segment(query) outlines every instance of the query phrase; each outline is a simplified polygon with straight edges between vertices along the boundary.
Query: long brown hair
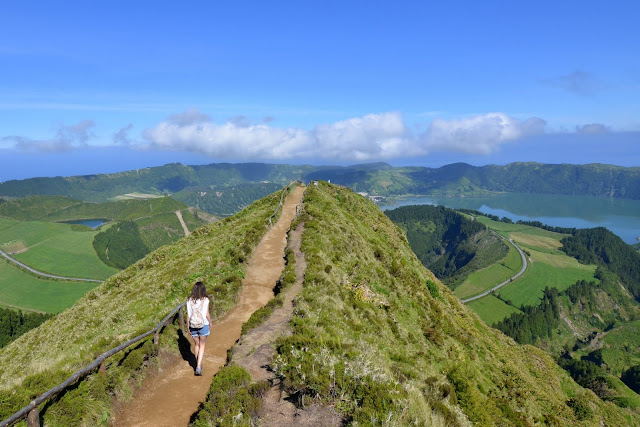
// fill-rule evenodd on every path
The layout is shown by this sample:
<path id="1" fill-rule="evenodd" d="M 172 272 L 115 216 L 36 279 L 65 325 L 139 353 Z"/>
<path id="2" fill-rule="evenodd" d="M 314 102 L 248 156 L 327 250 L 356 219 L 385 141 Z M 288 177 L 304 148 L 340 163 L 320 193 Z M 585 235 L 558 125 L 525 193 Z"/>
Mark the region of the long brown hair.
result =
<path id="1" fill-rule="evenodd" d="M 190 295 L 189 295 L 188 299 L 195 301 L 206 298 L 208 298 L 208 295 L 204 283 L 200 281 L 199 281 L 194 284 L 194 285 Z"/>

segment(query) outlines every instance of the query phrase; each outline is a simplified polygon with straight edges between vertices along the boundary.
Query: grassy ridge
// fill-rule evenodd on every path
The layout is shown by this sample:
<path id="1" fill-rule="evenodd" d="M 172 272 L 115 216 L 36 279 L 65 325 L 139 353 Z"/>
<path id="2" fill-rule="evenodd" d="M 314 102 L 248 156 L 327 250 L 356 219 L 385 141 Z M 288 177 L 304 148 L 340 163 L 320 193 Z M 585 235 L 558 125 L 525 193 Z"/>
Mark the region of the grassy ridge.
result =
<path id="1" fill-rule="evenodd" d="M 302 247 L 308 265 L 303 290 L 292 320 L 293 335 L 280 340 L 274 368 L 283 379 L 286 391 L 297 399 L 316 400 L 333 405 L 353 422 L 364 424 L 464 424 L 469 420 L 480 425 L 522 425 L 540 423 L 564 425 L 595 425 L 601 420 L 608 424 L 639 424 L 636 416 L 603 402 L 571 381 L 548 355 L 531 346 L 519 346 L 499 332 L 488 327 L 430 274 L 411 251 L 401 232 L 372 203 L 345 189 L 323 184 L 308 188 L 302 219 L 305 223 Z M 590 408 L 586 416 L 580 411 Z"/>
<path id="2" fill-rule="evenodd" d="M 164 246 L 122 272 L 117 274 L 79 300 L 72 308 L 61 313 L 38 328 L 27 333 L 0 351 L 0 399 L 12 404 L 3 405 L 0 416 L 17 410 L 35 395 L 42 392 L 76 369 L 84 365 L 96 355 L 151 327 L 177 304 L 185 299 L 195 281 L 203 280 L 217 300 L 218 316 L 227 311 L 233 306 L 244 274 L 246 261 L 268 227 L 267 218 L 272 214 L 280 199 L 280 193 L 274 193 L 232 217 L 198 230 L 189 237 L 169 246 Z M 83 410 L 78 417 L 88 417 L 82 423 L 95 425 L 104 411 L 108 411 L 113 390 L 127 383 L 127 377 L 113 379 L 121 385 L 106 387 L 91 379 L 82 382 L 77 392 L 81 403 L 88 399 L 102 410 Z M 51 414 L 57 413 L 56 407 L 71 411 L 72 406 L 79 404 L 62 399 L 50 407 Z M 134 366 L 139 367 L 144 359 L 140 359 Z M 92 390 L 102 390 L 97 396 Z M 26 360 L 23 354 L 30 354 Z M 11 389 L 19 391 L 12 394 Z"/>

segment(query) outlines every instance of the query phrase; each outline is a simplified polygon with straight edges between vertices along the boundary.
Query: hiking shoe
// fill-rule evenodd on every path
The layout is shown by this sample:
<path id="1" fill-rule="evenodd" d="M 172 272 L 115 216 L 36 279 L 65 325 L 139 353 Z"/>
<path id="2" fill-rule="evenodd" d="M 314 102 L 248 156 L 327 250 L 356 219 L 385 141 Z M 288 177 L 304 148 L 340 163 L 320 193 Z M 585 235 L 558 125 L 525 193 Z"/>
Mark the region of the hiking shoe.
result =
<path id="1" fill-rule="evenodd" d="M 195 372 L 195 376 L 202 376 L 202 368 L 196 368 Z"/>

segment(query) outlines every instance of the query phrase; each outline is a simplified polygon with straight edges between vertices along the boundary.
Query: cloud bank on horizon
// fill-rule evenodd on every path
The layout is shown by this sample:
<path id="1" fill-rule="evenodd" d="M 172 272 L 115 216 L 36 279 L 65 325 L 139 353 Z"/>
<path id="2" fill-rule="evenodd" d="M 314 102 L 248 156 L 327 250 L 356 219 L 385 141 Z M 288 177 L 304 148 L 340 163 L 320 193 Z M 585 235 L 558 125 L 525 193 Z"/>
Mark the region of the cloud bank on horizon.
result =
<path id="1" fill-rule="evenodd" d="M 142 139 L 129 136 L 134 126 L 131 122 L 112 134 L 111 146 L 132 148 L 141 151 L 158 151 L 194 153 L 215 159 L 239 161 L 279 161 L 314 160 L 346 162 L 390 161 L 401 158 L 423 158 L 435 153 L 455 153 L 480 157 L 499 152 L 504 145 L 536 135 L 547 135 L 546 121 L 538 117 L 519 119 L 502 112 L 495 112 L 454 119 L 435 118 L 421 131 L 412 131 L 400 112 L 374 113 L 326 124 L 320 124 L 309 130 L 295 127 L 275 127 L 272 117 L 255 124 L 243 116 L 234 117 L 223 123 L 215 123 L 210 116 L 195 108 L 191 108 L 167 118 L 142 132 Z M 60 153 L 89 148 L 96 123 L 92 120 L 83 120 L 73 125 L 60 125 L 54 138 L 40 140 L 19 136 L 6 136 L 0 140 L 17 152 L 32 153 Z M 609 127 L 597 122 L 576 126 L 573 135 L 594 135 L 612 132 Z"/>
<path id="2" fill-rule="evenodd" d="M 399 112 L 376 113 L 320 125 L 308 130 L 293 127 L 285 128 L 275 127 L 268 123 L 253 124 L 245 120 L 230 120 L 223 124 L 214 123 L 208 116 L 193 108 L 182 113 L 172 116 L 153 127 L 145 130 L 143 134 L 147 149 L 157 149 L 194 152 L 221 159 L 270 160 L 315 159 L 356 162 L 393 159 L 403 157 L 425 156 L 432 152 L 455 152 L 484 155 L 494 152 L 502 145 L 525 137 L 543 133 L 546 125 L 545 121 L 536 117 L 520 120 L 503 113 L 490 113 L 459 119 L 434 119 L 424 132 L 416 133 L 411 131 Z"/>

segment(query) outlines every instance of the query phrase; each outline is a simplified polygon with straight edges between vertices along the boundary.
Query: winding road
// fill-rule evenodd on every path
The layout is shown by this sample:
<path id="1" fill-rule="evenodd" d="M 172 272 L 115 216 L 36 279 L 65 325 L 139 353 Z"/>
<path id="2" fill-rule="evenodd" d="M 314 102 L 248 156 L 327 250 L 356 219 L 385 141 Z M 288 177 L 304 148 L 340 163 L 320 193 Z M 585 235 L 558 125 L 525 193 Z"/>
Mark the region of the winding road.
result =
<path id="1" fill-rule="evenodd" d="M 89 282 L 102 283 L 101 280 L 82 278 L 76 278 L 68 277 L 53 275 L 36 270 L 30 267 L 11 257 L 6 253 L 0 249 L 0 255 L 2 256 L 11 262 L 36 275 L 45 277 L 50 278 L 63 280 Z"/>
<path id="2" fill-rule="evenodd" d="M 498 236 L 512 245 L 519 253 L 521 257 L 522 261 L 522 267 L 520 271 L 516 274 L 510 278 L 482 293 L 472 297 L 460 300 L 463 303 L 467 303 L 481 298 L 486 296 L 490 294 L 496 290 L 518 278 L 524 273 L 527 267 L 527 262 L 526 257 L 523 251 L 517 246 L 513 240 L 506 238 L 500 234 L 493 232 Z"/>

